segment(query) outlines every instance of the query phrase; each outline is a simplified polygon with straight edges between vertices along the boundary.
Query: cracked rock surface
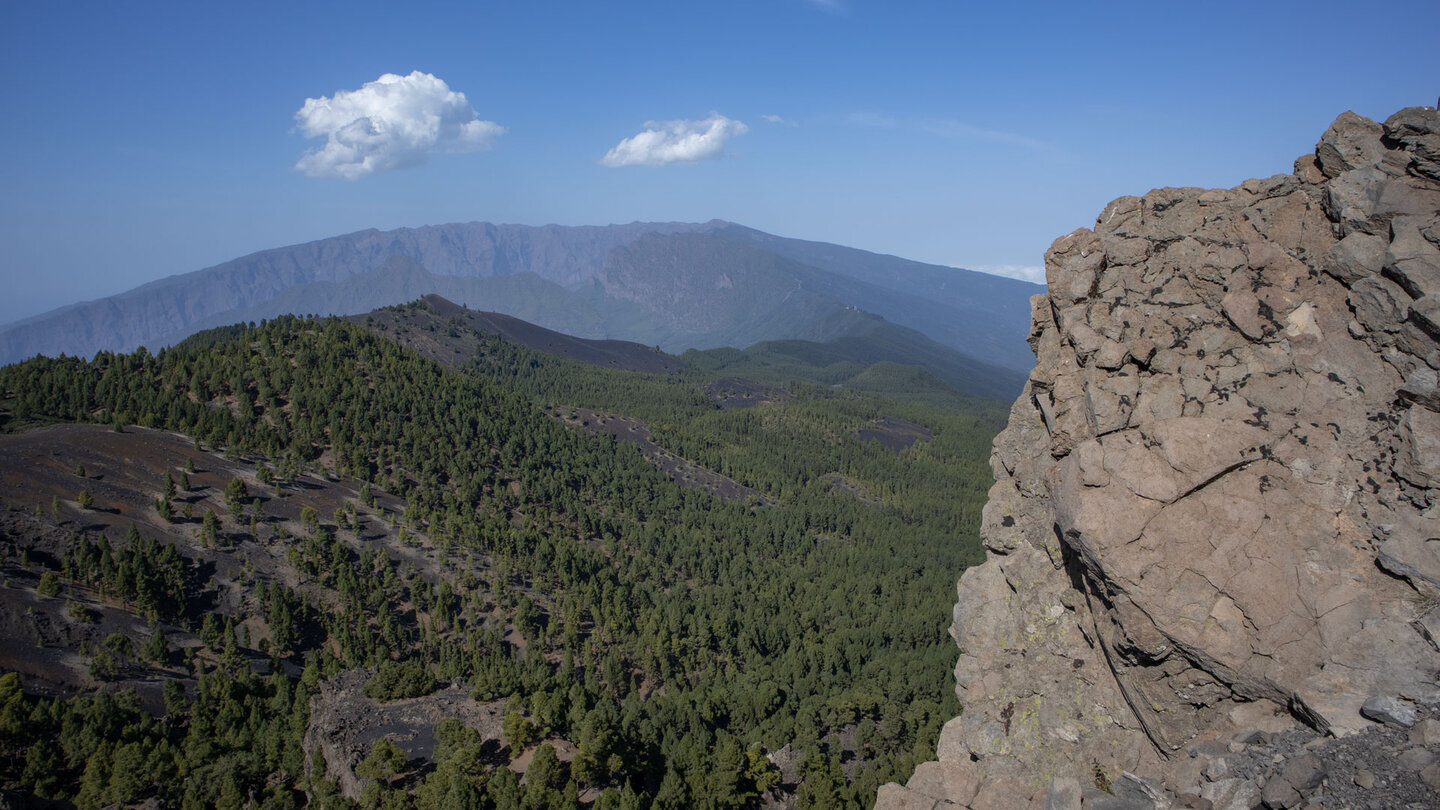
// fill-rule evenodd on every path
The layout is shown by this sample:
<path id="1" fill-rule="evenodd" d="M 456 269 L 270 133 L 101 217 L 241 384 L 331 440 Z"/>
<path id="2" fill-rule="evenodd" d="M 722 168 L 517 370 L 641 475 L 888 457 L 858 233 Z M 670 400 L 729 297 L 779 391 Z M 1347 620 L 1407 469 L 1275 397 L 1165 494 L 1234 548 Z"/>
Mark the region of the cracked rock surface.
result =
<path id="1" fill-rule="evenodd" d="M 1209 760 L 1186 752 L 1252 735 L 1299 732 L 1339 739 L 1377 727 L 1375 700 L 1425 707 L 1440 703 L 1440 343 L 1440 112 L 1410 107 L 1380 124 L 1345 112 L 1290 172 L 1223 190 L 1165 188 L 1110 203 L 1093 226 L 1057 239 L 1045 256 L 1050 293 L 1034 298 L 1031 341 L 1038 363 L 993 450 L 994 477 L 982 531 L 991 559 L 961 577 L 952 631 L 961 651 L 955 674 L 964 714 L 947 724 L 937 745 L 938 762 L 922 765 L 908 784 L 882 787 L 878 807 L 1015 807 L 1294 806 L 1315 774 L 1307 760 L 1262 797 L 1261 780 L 1237 781 L 1224 796 Z M 1096 795 L 1089 786 L 1126 775 L 1130 793 Z"/>

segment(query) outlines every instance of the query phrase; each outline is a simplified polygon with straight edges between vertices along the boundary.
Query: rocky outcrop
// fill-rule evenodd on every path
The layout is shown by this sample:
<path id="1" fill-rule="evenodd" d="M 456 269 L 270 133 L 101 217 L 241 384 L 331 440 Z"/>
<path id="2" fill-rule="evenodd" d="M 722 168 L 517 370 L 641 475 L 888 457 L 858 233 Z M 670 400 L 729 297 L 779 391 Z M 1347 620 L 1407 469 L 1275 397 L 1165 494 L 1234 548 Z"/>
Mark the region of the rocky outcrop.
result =
<path id="1" fill-rule="evenodd" d="M 1293 806 L 1300 798 L 1258 776 L 1235 778 L 1211 756 L 1289 732 L 1342 739 L 1387 719 L 1374 709 L 1413 713 L 1440 701 L 1440 379 L 1440 113 L 1412 107 L 1379 124 L 1346 112 L 1289 174 L 1252 180 L 1230 190 L 1164 189 L 1111 202 L 1094 225 L 1059 238 L 1045 256 L 1050 293 L 1033 298 L 1032 344 L 1038 364 L 995 444 L 983 534 L 991 559 L 962 576 L 952 631 L 962 652 L 955 672 L 964 713 L 944 727 L 935 762 L 922 765 L 907 785 L 882 788 L 879 807 Z M 1316 772 L 1305 761 L 1290 774 L 1309 791 Z"/>

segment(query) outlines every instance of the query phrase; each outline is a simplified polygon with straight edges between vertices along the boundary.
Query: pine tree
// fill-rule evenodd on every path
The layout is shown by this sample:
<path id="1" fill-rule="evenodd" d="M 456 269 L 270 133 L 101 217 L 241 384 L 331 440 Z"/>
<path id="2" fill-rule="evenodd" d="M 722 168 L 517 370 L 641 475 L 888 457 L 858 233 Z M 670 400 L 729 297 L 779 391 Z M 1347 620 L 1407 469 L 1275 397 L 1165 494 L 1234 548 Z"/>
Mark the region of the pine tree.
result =
<path id="1" fill-rule="evenodd" d="M 219 544 L 220 530 L 219 518 L 213 510 L 207 509 L 203 517 L 200 533 L 200 540 L 203 547 L 213 547 Z"/>
<path id="2" fill-rule="evenodd" d="M 41 576 L 36 592 L 43 596 L 50 597 L 58 596 L 60 589 L 60 581 L 58 576 L 53 570 L 46 570 Z"/>
<path id="3" fill-rule="evenodd" d="M 155 626 L 149 639 L 142 650 L 142 654 L 146 660 L 162 666 L 168 663 L 170 655 L 170 647 L 167 639 L 161 627 Z"/>
<path id="4" fill-rule="evenodd" d="M 240 477 L 235 477 L 227 485 L 225 491 L 225 500 L 232 519 L 237 523 L 242 522 L 245 507 L 249 502 L 249 495 L 247 486 Z"/>

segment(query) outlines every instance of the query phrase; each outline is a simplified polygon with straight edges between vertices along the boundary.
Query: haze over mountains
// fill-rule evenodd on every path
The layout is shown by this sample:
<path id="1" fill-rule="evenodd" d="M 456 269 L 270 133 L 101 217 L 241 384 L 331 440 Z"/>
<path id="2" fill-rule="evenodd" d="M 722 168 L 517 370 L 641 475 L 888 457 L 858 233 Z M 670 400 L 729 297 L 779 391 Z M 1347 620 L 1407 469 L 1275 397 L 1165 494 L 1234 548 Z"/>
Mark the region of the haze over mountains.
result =
<path id="1" fill-rule="evenodd" d="M 387 231 L 369 230 L 252 254 L 208 269 L 159 280 L 110 298 L 81 303 L 0 327 L 0 362 L 12 362 L 38 354 L 91 356 L 97 351 L 168 346 L 201 329 L 290 313 L 355 314 L 435 293 L 474 309 L 500 312 L 582 338 L 632 340 L 675 352 L 690 348 L 745 347 L 764 340 L 800 339 L 820 342 L 877 335 L 899 344 L 934 343 L 968 356 L 941 363 L 966 365 L 1018 389 L 1020 374 L 1033 362 L 1026 344 L 1030 296 L 1043 290 L 1038 285 L 839 246 L 780 237 L 718 220 L 700 224 L 654 223 L 585 227 L 453 224 Z"/>

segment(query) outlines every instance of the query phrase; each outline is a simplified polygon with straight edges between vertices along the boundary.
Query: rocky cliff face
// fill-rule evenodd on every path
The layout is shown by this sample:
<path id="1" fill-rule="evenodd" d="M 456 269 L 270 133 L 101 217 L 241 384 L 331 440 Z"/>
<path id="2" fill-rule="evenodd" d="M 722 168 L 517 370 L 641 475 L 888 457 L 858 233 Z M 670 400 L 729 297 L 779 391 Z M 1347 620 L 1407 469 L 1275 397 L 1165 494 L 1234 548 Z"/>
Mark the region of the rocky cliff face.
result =
<path id="1" fill-rule="evenodd" d="M 983 532 L 991 559 L 962 576 L 952 631 L 962 652 L 955 672 L 964 713 L 944 727 L 936 763 L 923 764 L 907 785 L 881 788 L 881 808 L 1147 806 L 1293 807 L 1326 779 L 1281 797 L 1279 768 L 1231 776 L 1221 758 L 1290 731 L 1316 737 L 1316 751 L 1389 718 L 1412 724 L 1440 699 L 1440 384 L 1440 113 L 1411 107 L 1380 124 L 1346 112 L 1289 174 L 1249 181 L 1230 190 L 1164 189 L 1111 202 L 1094 225 L 1057 239 L 1045 257 L 1050 293 L 1033 298 L 1032 344 L 1038 363 L 993 450 L 994 476 Z"/>

